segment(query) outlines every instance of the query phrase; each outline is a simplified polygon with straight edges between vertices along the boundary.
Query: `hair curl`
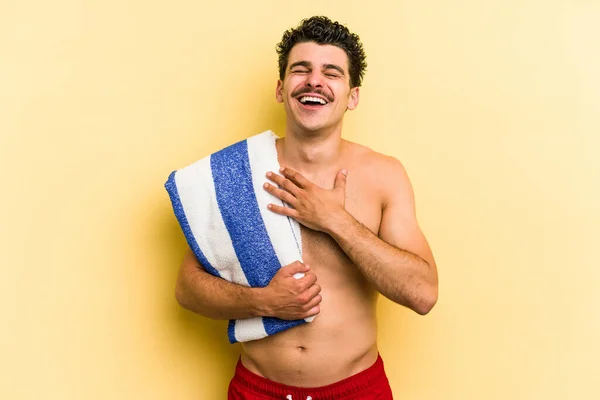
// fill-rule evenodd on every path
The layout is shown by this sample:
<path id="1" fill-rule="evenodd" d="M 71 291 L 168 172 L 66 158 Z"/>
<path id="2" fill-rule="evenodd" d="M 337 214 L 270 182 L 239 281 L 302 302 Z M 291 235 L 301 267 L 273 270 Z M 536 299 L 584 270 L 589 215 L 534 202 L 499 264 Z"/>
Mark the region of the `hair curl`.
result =
<path id="1" fill-rule="evenodd" d="M 361 42 L 359 36 L 349 31 L 346 27 L 323 16 L 314 16 L 310 18 L 302 20 L 298 27 L 288 30 L 283 34 L 282 39 L 277 45 L 278 62 L 280 79 L 284 79 L 288 63 L 289 52 L 297 43 L 314 42 L 321 45 L 327 44 L 334 45 L 344 50 L 348 57 L 349 63 L 350 87 L 360 87 L 367 66 L 365 53 Z"/>

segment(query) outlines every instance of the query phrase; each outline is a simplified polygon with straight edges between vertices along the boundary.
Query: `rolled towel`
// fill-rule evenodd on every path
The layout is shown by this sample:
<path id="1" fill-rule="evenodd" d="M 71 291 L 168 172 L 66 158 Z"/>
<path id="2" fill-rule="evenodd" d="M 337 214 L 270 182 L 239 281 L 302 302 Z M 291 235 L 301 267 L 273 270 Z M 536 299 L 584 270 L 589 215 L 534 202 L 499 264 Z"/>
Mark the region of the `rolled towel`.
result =
<path id="1" fill-rule="evenodd" d="M 275 214 L 266 208 L 269 203 L 289 206 L 263 189 L 267 171 L 279 172 L 279 166 L 275 141 L 279 137 L 269 130 L 236 143 L 171 173 L 165 185 L 176 217 L 190 247 L 205 270 L 213 275 L 234 283 L 251 287 L 266 287 L 281 267 L 302 260 L 302 244 L 300 225 L 295 219 Z M 311 321 L 314 317 L 292 321 L 269 317 L 257 317 L 243 320 L 230 320 L 228 326 L 228 338 L 230 343 L 243 342 L 260 339 Z M 297 274 L 296 279 L 304 275 Z"/>

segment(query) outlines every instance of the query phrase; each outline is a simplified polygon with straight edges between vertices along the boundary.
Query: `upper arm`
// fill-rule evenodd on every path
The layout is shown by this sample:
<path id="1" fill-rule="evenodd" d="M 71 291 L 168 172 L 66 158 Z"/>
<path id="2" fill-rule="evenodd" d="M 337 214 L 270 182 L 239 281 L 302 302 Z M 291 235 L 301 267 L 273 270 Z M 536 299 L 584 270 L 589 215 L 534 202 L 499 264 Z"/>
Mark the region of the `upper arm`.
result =
<path id="1" fill-rule="evenodd" d="M 204 276 L 203 274 L 208 274 L 199 262 L 192 250 L 188 247 L 179 268 L 175 286 L 175 296 L 179 303 L 186 308 L 192 307 L 190 306 L 194 304 L 194 295 L 190 294 L 194 291 L 191 288 L 197 284 L 200 278 Z"/>
<path id="2" fill-rule="evenodd" d="M 201 264 L 200 264 L 192 250 L 188 247 L 185 254 L 180 266 L 177 281 L 177 285 L 180 286 L 186 282 L 190 279 L 205 271 Z"/>
<path id="3" fill-rule="evenodd" d="M 181 272 L 198 270 L 199 269 L 203 269 L 202 265 L 200 264 L 192 250 L 188 247 L 185 254 L 180 268 Z"/>
<path id="4" fill-rule="evenodd" d="M 405 169 L 399 161 L 391 157 L 385 157 L 383 168 L 386 173 L 379 175 L 385 177 L 385 182 L 382 182 L 383 194 L 382 218 L 379 231 L 380 238 L 391 245 L 414 254 L 425 260 L 432 268 L 436 269 L 434 257 L 429 245 L 417 221 L 414 192 L 412 185 Z"/>

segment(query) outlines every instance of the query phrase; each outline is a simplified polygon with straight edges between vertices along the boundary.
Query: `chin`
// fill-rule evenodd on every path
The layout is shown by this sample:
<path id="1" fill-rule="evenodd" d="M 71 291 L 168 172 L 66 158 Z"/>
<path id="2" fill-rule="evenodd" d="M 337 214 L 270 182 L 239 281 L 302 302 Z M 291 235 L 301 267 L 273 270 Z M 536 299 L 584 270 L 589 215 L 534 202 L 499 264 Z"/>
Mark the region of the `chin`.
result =
<path id="1" fill-rule="evenodd" d="M 318 136 L 320 132 L 321 132 L 326 128 L 323 126 L 306 126 L 300 125 L 299 127 L 301 132 L 303 132 L 309 136 Z"/>
<path id="2" fill-rule="evenodd" d="M 320 121 L 303 121 L 299 120 L 296 124 L 300 130 L 308 132 L 317 132 L 327 128 L 327 126 L 324 122 Z"/>
<path id="3" fill-rule="evenodd" d="M 310 132 L 317 132 L 322 130 L 326 127 L 323 125 L 315 125 L 308 124 L 304 125 L 300 125 L 300 128 L 305 131 Z"/>

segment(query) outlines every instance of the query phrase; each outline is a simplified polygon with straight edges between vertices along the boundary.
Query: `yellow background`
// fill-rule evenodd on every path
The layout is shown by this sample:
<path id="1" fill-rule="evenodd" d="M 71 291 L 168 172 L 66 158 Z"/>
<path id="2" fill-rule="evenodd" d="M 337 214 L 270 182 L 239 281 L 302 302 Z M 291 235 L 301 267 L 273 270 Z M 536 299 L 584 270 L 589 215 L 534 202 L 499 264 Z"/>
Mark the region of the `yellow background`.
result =
<path id="1" fill-rule="evenodd" d="M 591 0 L 451 1 L 206 2 L 188 1 L 29 1 L 0 2 L 0 158 L 1 162 L 0 399 L 223 399 L 239 350 L 226 342 L 226 323 L 211 321 L 180 309 L 174 298 L 174 281 L 185 246 L 162 185 L 169 173 L 233 142 L 270 128 L 282 134 L 285 114 L 273 98 L 277 75 L 275 46 L 283 31 L 309 15 L 324 14 L 348 24 L 364 41 L 369 64 L 358 109 L 347 116 L 344 136 L 401 159 L 415 186 L 419 219 L 438 259 L 440 278 L 440 303 L 423 318 L 383 299 L 380 303 L 380 348 L 398 400 L 560 399 L 600 398 L 598 386 L 600 279 L 598 249 L 600 218 L 600 72 L 600 2 Z"/>

